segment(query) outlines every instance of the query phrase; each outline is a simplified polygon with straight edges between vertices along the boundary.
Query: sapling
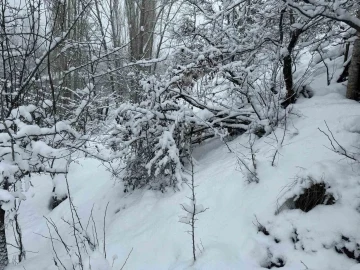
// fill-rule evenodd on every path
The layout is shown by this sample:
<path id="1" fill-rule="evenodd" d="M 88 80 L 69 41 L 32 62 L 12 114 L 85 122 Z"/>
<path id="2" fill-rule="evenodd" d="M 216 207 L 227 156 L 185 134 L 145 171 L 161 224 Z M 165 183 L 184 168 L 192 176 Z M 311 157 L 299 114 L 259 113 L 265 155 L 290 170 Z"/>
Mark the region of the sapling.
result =
<path id="1" fill-rule="evenodd" d="M 191 190 L 191 196 L 187 198 L 190 200 L 190 204 L 181 204 L 182 209 L 186 212 L 186 215 L 181 217 L 179 221 L 180 222 L 186 224 L 190 226 L 190 231 L 186 231 L 191 235 L 192 243 L 192 248 L 193 260 L 195 263 L 196 259 L 196 251 L 195 228 L 195 224 L 198 219 L 197 218 L 198 215 L 206 211 L 209 208 L 204 208 L 204 206 L 200 204 L 197 204 L 196 200 L 196 196 L 195 189 L 197 186 L 195 185 L 194 170 L 194 165 L 193 158 L 190 151 L 190 159 L 189 157 L 190 165 L 190 174 L 191 178 L 190 182 L 186 183 Z"/>

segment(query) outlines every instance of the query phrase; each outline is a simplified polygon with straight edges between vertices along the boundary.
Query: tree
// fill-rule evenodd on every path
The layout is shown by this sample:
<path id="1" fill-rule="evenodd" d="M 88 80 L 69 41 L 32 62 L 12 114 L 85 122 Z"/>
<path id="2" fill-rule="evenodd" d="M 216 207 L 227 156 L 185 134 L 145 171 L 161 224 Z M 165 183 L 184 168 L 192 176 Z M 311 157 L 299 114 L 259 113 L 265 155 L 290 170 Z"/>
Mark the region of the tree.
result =
<path id="1" fill-rule="evenodd" d="M 88 32 L 90 31 L 89 16 L 90 7 L 88 2 L 83 0 L 53 0 L 46 3 L 49 5 L 51 30 L 53 38 L 60 37 L 65 31 L 71 27 L 68 37 L 51 53 L 51 63 L 54 67 L 51 69 L 57 72 L 53 75 L 56 85 L 60 103 L 67 104 L 75 97 L 71 89 L 83 88 L 87 84 L 82 80 L 80 70 L 74 70 L 74 72 L 68 72 L 68 71 L 89 61 L 88 48 Z"/>
<path id="2" fill-rule="evenodd" d="M 357 1 L 347 1 L 343 2 L 333 1 L 324 2 L 312 0 L 309 0 L 297 2 L 290 0 L 286 0 L 288 6 L 300 15 L 306 18 L 314 19 L 320 17 L 324 18 L 326 21 L 330 21 L 338 23 L 344 23 L 357 31 L 359 38 L 360 26 L 360 18 Z M 346 96 L 351 99 L 360 100 L 360 96 L 359 92 L 360 88 L 360 82 L 359 75 L 360 69 L 359 65 L 360 49 L 360 43 L 358 38 L 354 43 L 353 52 L 349 73 L 348 84 Z"/>
<path id="3" fill-rule="evenodd" d="M 191 191 L 191 196 L 189 197 L 190 203 L 191 204 L 181 204 L 182 209 L 185 211 L 186 215 L 180 218 L 180 222 L 190 226 L 190 230 L 187 232 L 190 234 L 192 242 L 192 250 L 193 260 L 195 263 L 196 259 L 196 239 L 195 230 L 196 226 L 195 225 L 198 219 L 197 216 L 200 214 L 205 212 L 209 208 L 204 208 L 203 205 L 197 203 L 195 189 L 196 188 L 195 181 L 195 177 L 193 157 L 191 156 L 189 157 L 190 165 L 190 175 L 191 179 L 190 180 L 187 184 Z M 190 155 L 192 151 L 190 150 Z"/>
<path id="4" fill-rule="evenodd" d="M 130 50 L 130 60 L 139 60 L 144 58 L 148 59 L 152 57 L 153 51 L 154 33 L 156 21 L 156 0 L 126 0 L 126 12 L 128 23 L 129 28 Z"/>
<path id="5" fill-rule="evenodd" d="M 86 143 L 77 124 L 91 101 L 94 87 L 90 82 L 81 91 L 76 91 L 79 98 L 71 109 L 72 113 L 67 114 L 67 119 L 58 116 L 59 107 L 56 101 L 55 85 L 53 78 L 57 72 L 52 69 L 51 60 L 51 54 L 67 39 L 75 24 L 84 13 L 80 12 L 75 18 L 73 23 L 67 26 L 61 36 L 55 36 L 53 28 L 49 33 L 40 29 L 41 13 L 45 11 L 41 1 L 25 1 L 18 6 L 6 0 L 0 3 L 0 33 L 1 37 L 0 50 L 0 139 L 0 199 L 1 203 L 0 216 L 0 270 L 4 269 L 8 263 L 7 245 L 5 227 L 6 212 L 14 207 L 14 201 L 24 199 L 22 193 L 23 187 L 29 187 L 29 182 L 32 175 L 43 173 L 53 175 L 67 173 L 66 163 L 73 152 Z M 84 10 L 89 7 L 89 3 L 85 3 Z"/>
<path id="6" fill-rule="evenodd" d="M 351 63 L 349 69 L 349 75 L 348 79 L 347 92 L 346 94 L 347 98 L 355 100 L 360 101 L 360 28 L 357 32 L 357 38 L 354 43 L 352 56 Z M 357 16 L 360 20 L 360 8 L 357 13 Z"/>
<path id="7" fill-rule="evenodd" d="M 113 158 L 121 158 L 124 162 L 125 176 L 121 178 L 125 181 L 125 191 L 145 187 L 165 191 L 166 187 L 176 188 L 184 179 L 183 174 L 184 170 L 183 163 L 191 145 L 215 136 L 224 137 L 230 134 L 254 133 L 260 136 L 267 134 L 285 118 L 285 112 L 280 105 L 285 96 L 282 92 L 272 91 L 272 85 L 280 85 L 280 78 L 271 76 L 274 61 L 280 61 L 278 43 L 274 41 L 273 32 L 264 33 L 260 30 L 277 17 L 278 13 L 272 13 L 269 21 L 263 19 L 273 7 L 270 2 L 265 10 L 262 0 L 253 4 L 229 1 L 222 4 L 217 12 L 207 1 L 199 3 L 189 2 L 184 8 L 191 11 L 196 10 L 197 21 L 192 17 L 184 17 L 175 24 L 172 31 L 174 45 L 168 58 L 169 66 L 164 74 L 148 76 L 144 73 L 141 83 L 141 89 L 139 97 L 121 105 L 114 113 L 116 121 L 105 143 L 114 151 Z M 145 61 L 136 62 L 140 65 L 152 65 L 154 61 Z M 233 14 L 229 18 L 226 14 Z"/>

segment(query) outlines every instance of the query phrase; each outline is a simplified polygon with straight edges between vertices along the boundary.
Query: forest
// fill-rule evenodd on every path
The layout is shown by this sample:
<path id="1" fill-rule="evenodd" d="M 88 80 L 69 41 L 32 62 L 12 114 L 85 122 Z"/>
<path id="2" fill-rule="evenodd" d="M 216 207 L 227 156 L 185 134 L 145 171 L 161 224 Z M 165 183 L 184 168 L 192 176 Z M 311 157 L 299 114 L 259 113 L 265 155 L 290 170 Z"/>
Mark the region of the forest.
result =
<path id="1" fill-rule="evenodd" d="M 360 2 L 355 0 L 0 0 L 0 270 L 218 269 L 360 270 Z"/>

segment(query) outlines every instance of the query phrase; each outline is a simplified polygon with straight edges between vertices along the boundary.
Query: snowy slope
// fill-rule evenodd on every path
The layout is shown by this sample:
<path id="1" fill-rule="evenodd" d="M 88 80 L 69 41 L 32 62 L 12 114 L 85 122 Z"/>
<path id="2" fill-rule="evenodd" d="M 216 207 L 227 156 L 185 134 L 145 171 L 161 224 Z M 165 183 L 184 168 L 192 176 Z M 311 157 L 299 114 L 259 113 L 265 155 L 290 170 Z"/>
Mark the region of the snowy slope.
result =
<path id="1" fill-rule="evenodd" d="M 195 174 L 197 201 L 210 209 L 199 216 L 196 232 L 196 240 L 199 245 L 198 260 L 192 265 L 191 241 L 187 226 L 179 222 L 179 217 L 185 214 L 179 205 L 187 202 L 191 191 L 184 185 L 181 191 L 162 193 L 146 190 L 123 193 L 122 184 L 112 179 L 110 174 L 97 160 L 79 158 L 78 164 L 72 165 L 69 177 L 71 195 L 83 223 L 87 225 L 92 207 L 102 253 L 104 212 L 109 202 L 106 218 L 106 244 L 107 260 L 113 269 L 120 269 L 133 248 L 124 269 L 261 269 L 279 257 L 286 263 L 283 269 L 349 270 L 357 261 L 335 251 L 335 246 L 340 243 L 343 235 L 351 239 L 350 245 L 360 241 L 360 215 L 357 209 L 360 205 L 360 180 L 358 166 L 329 150 L 330 144 L 327 138 L 318 128 L 327 131 L 325 120 L 338 141 L 345 147 L 354 151 L 360 136 L 360 104 L 344 98 L 344 85 L 323 86 L 326 80 L 320 75 L 312 84 L 316 96 L 310 99 L 301 99 L 295 104 L 289 117 L 283 145 L 277 145 L 274 134 L 261 138 L 254 144 L 260 182 L 248 184 L 245 180 L 236 156 L 242 154 L 249 155 L 243 146 L 249 139 L 244 135 L 228 143 L 232 153 L 224 143 L 217 140 L 211 140 L 198 147 L 193 155 L 196 161 Z M 72 243 L 71 230 L 61 219 L 72 220 L 67 199 L 51 212 L 47 209 L 52 187 L 51 180 L 45 176 L 35 178 L 20 211 L 20 218 L 28 260 L 17 266 L 9 266 L 8 270 L 23 269 L 29 270 L 58 269 L 53 262 L 54 254 L 49 235 L 44 216 L 55 221 L 64 240 Z M 299 194 L 309 183 L 300 181 L 309 177 L 327 183 L 336 200 L 335 205 L 319 205 L 307 213 L 297 209 L 283 211 L 275 216 L 278 207 L 287 199 Z M 60 244 L 55 242 L 57 253 L 66 264 L 68 257 Z M 257 231 L 257 221 L 266 226 L 269 236 Z M 278 138 L 282 138 L 285 127 L 279 127 L 275 132 Z M 279 152 L 275 160 L 275 166 L 270 165 L 276 148 Z M 97 269 L 107 269 L 101 262 Z"/>

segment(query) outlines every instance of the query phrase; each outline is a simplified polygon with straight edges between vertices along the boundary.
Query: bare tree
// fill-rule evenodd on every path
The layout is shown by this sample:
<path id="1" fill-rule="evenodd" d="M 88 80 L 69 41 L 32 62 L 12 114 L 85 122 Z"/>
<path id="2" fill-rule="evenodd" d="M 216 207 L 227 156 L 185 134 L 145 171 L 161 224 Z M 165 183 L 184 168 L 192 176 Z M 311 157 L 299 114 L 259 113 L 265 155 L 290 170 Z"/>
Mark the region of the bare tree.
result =
<path id="1" fill-rule="evenodd" d="M 196 227 L 195 225 L 198 219 L 197 218 L 198 215 L 205 212 L 208 208 L 204 208 L 201 204 L 197 204 L 195 189 L 197 187 L 195 184 L 194 170 L 194 166 L 193 157 L 191 156 L 189 157 L 190 165 L 190 176 L 191 178 L 189 183 L 187 183 L 188 186 L 191 190 L 191 195 L 192 196 L 188 197 L 190 201 L 190 204 L 181 204 L 182 209 L 186 212 L 186 216 L 184 216 L 180 218 L 180 222 L 186 224 L 190 226 L 190 230 L 186 232 L 189 233 L 191 237 L 192 245 L 192 253 L 194 263 L 196 260 L 196 238 L 195 231 Z"/>
<path id="2" fill-rule="evenodd" d="M 351 99 L 360 100 L 360 96 L 359 92 L 360 86 L 360 45 L 359 37 L 360 29 L 360 14 L 358 2 L 352 0 L 339 3 L 336 1 L 330 1 L 324 2 L 312 0 L 295 1 L 291 0 L 286 0 L 288 6 L 302 16 L 311 19 L 323 18 L 326 21 L 337 22 L 341 22 L 346 24 L 357 31 L 357 38 L 354 43 L 353 53 L 351 63 L 349 69 L 349 74 L 347 91 L 346 96 Z"/>
<path id="3" fill-rule="evenodd" d="M 21 183 L 28 183 L 32 174 L 42 173 L 53 174 L 67 174 L 66 167 L 52 165 L 54 160 L 67 159 L 73 150 L 80 147 L 86 142 L 78 139 L 82 136 L 77 129 L 78 122 L 90 101 L 93 87 L 89 84 L 78 96 L 80 104 L 75 105 L 76 110 L 72 110 L 67 119 L 62 121 L 57 114 L 59 108 L 56 102 L 54 79 L 55 72 L 52 68 L 50 59 L 52 54 L 69 36 L 76 24 L 84 14 L 90 2 L 83 2 L 83 9 L 77 14 L 72 23 L 66 27 L 60 36 L 55 36 L 55 28 L 47 32 L 40 28 L 41 15 L 44 11 L 42 1 L 29 0 L 21 2 L 19 7 L 10 1 L 6 0 L 0 3 L 0 34 L 2 40 L 0 44 L 0 135 L 2 139 L 0 143 L 0 172 L 1 200 L 0 219 L 0 270 L 4 269 L 8 263 L 7 243 L 5 229 L 5 220 L 6 212 L 10 210 L 15 211 L 15 229 L 18 235 L 16 239 L 19 246 L 19 260 L 23 258 L 24 254 L 21 237 L 21 231 L 16 212 L 18 207 L 13 208 L 15 200 L 22 200 L 21 192 L 18 188 Z"/>
<path id="4" fill-rule="evenodd" d="M 69 89 L 76 89 L 84 87 L 85 84 L 81 77 L 79 69 L 69 73 L 68 71 L 88 61 L 89 61 L 88 55 L 84 49 L 90 41 L 88 40 L 89 22 L 89 17 L 90 9 L 87 5 L 87 1 L 83 0 L 52 0 L 48 2 L 50 13 L 50 19 L 48 22 L 51 26 L 52 38 L 59 38 L 71 25 L 71 30 L 65 41 L 60 44 L 51 54 L 51 65 L 55 66 L 51 69 L 56 71 L 53 76 L 58 88 L 60 102 L 67 104 L 74 98 L 74 93 Z"/>

